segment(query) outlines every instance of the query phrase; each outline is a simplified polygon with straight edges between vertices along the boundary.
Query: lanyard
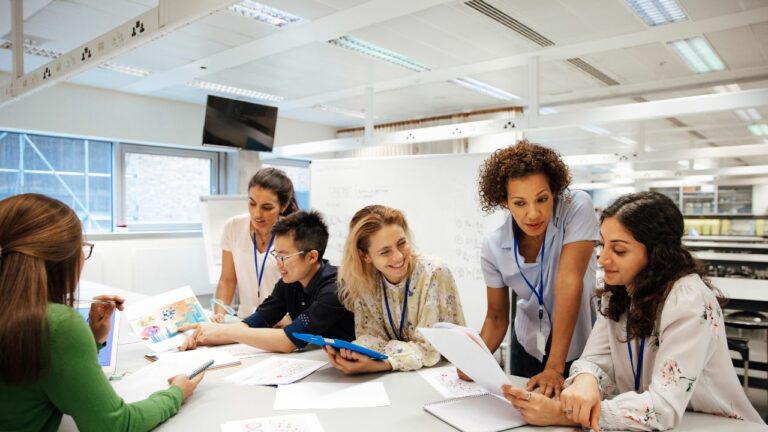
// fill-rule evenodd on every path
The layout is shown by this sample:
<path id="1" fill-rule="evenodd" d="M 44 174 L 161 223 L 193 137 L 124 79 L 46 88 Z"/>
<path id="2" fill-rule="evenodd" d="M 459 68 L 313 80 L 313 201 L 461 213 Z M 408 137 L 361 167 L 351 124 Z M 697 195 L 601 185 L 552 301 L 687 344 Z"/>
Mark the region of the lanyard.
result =
<path id="1" fill-rule="evenodd" d="M 516 234 L 513 235 L 514 241 L 514 252 L 515 260 L 521 276 L 532 292 L 536 297 L 539 304 L 539 310 L 538 312 L 540 321 L 543 317 L 544 305 L 543 292 L 544 294 L 544 259 L 545 253 L 546 233 L 542 242 L 540 264 L 540 282 L 539 280 L 540 289 L 537 291 L 536 287 L 527 279 L 520 265 L 518 255 L 518 238 Z"/>
<path id="2" fill-rule="evenodd" d="M 264 255 L 261 271 L 259 271 L 258 259 L 257 250 L 256 233 L 254 232 L 252 239 L 253 246 L 255 267 L 258 281 L 257 292 L 257 298 L 260 297 L 260 288 L 262 280 L 266 265 L 266 261 L 269 255 L 269 252 L 273 244 L 274 238 L 275 240 L 275 235 L 273 234 L 270 240 Z"/>
<path id="3" fill-rule="evenodd" d="M 389 322 L 395 336 L 399 340 L 404 340 L 403 334 L 404 328 L 404 322 L 407 311 L 407 302 L 409 295 L 408 295 L 410 283 L 410 277 L 406 280 L 405 291 L 402 310 L 400 322 L 399 331 L 395 328 L 389 305 L 388 300 L 386 285 L 383 279 L 381 285 L 382 286 L 385 304 Z"/>
<path id="4" fill-rule="evenodd" d="M 630 362 L 634 378 L 634 382 L 635 392 L 639 391 L 640 387 L 640 380 L 642 372 L 643 362 L 643 356 L 645 344 L 645 337 L 640 338 L 639 347 L 639 351 L 637 361 L 637 371 L 635 368 L 635 363 L 633 357 L 631 344 L 629 338 L 629 333 L 627 330 L 627 345 Z"/>

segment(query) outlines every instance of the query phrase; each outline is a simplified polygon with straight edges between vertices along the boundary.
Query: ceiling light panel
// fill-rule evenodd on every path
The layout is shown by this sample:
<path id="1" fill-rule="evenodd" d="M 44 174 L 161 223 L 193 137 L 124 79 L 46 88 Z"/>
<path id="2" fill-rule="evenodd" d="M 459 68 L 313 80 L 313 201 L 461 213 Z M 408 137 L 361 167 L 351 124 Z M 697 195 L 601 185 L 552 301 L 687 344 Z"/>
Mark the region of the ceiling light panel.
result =
<path id="1" fill-rule="evenodd" d="M 761 136 L 768 135 L 768 124 L 756 124 L 748 126 L 749 131 L 754 135 L 757 136 Z"/>
<path id="2" fill-rule="evenodd" d="M 228 8 L 230 10 L 243 16 L 279 28 L 290 24 L 305 21 L 300 17 L 284 11 L 249 0 L 244 0 Z"/>
<path id="3" fill-rule="evenodd" d="M 687 20 L 687 16 L 675 0 L 626 0 L 629 5 L 640 18 L 650 27 L 673 23 Z"/>
<path id="4" fill-rule="evenodd" d="M 668 42 L 668 46 L 682 59 L 691 70 L 697 73 L 704 73 L 724 70 L 725 66 L 721 60 L 703 37 L 696 37 L 692 38 Z"/>
<path id="5" fill-rule="evenodd" d="M 277 102 L 284 100 L 284 97 L 267 93 L 249 89 L 240 88 L 232 86 L 205 81 L 196 79 L 186 85 L 188 86 L 216 93 L 221 93 L 245 97 L 262 101 Z"/>

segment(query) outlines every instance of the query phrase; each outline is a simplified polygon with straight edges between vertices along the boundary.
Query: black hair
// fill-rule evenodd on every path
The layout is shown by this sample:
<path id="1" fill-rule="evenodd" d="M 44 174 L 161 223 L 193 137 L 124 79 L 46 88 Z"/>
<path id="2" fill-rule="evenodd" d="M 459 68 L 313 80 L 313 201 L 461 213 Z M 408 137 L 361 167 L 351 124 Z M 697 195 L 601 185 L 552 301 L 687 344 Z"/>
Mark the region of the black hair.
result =
<path id="1" fill-rule="evenodd" d="M 281 236 L 293 233 L 293 241 L 297 249 L 304 251 L 316 250 L 319 255 L 319 259 L 323 259 L 329 236 L 329 230 L 320 212 L 313 210 L 308 212 L 304 211 L 298 211 L 278 220 L 272 227 L 272 233 L 277 236 Z"/>

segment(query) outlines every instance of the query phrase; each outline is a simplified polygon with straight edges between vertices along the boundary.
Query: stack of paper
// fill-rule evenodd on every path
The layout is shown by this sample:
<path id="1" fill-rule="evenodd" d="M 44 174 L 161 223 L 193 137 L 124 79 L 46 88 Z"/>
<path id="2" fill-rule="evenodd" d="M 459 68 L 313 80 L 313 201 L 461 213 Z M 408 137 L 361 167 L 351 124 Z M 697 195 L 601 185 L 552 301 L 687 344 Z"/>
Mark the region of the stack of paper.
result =
<path id="1" fill-rule="evenodd" d="M 226 377 L 225 381 L 241 384 L 264 385 L 272 385 L 287 384 L 295 382 L 305 377 L 327 364 L 327 362 L 301 359 L 294 359 L 274 356 L 264 360 L 252 366 Z"/>
<path id="2" fill-rule="evenodd" d="M 265 350 L 248 345 L 244 344 L 230 344 L 228 345 L 223 345 L 212 347 L 210 349 L 226 352 L 232 355 L 237 358 L 242 359 L 263 355 L 271 353 Z"/>
<path id="3" fill-rule="evenodd" d="M 358 384 L 334 383 L 302 383 L 278 386 L 273 409 L 277 410 L 300 409 L 326 409 L 372 407 L 388 406 L 390 403 L 383 382 L 367 382 Z"/>
<path id="4" fill-rule="evenodd" d="M 264 432 L 322 432 L 324 431 L 316 414 L 295 414 L 294 415 L 276 416 L 250 419 L 239 421 L 232 421 L 225 423 L 221 426 L 221 432 L 253 432 L 257 431 Z"/>
<path id="5" fill-rule="evenodd" d="M 228 352 L 208 347 L 201 347 L 195 350 L 182 352 L 178 351 L 171 351 L 146 355 L 147 358 L 153 361 L 160 360 L 165 360 L 171 362 L 184 362 L 186 358 L 193 358 L 203 356 L 214 360 L 214 364 L 209 368 L 212 369 L 241 364 L 241 360 Z"/>

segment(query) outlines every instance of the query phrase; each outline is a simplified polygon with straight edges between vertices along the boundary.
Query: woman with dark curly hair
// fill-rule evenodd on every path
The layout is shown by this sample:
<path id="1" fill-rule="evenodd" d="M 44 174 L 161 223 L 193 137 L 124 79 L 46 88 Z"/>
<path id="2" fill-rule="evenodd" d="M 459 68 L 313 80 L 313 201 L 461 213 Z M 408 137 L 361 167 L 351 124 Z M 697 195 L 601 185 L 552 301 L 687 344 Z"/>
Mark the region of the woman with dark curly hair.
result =
<path id="1" fill-rule="evenodd" d="M 511 345 L 511 374 L 530 378 L 527 389 L 537 388 L 545 395 L 559 395 L 571 361 L 579 357 L 591 330 L 594 314 L 590 301 L 595 280 L 596 262 L 593 246 L 598 239 L 598 227 L 591 199 L 585 192 L 567 190 L 571 177 L 567 167 L 554 150 L 522 140 L 513 146 L 498 150 L 481 167 L 479 191 L 483 211 L 490 212 L 500 208 L 510 211 L 504 224 L 485 238 L 481 255 L 481 264 L 487 288 L 488 308 L 481 335 L 490 349 L 495 350 L 505 336 L 509 323 L 509 288 L 513 289 L 520 299 L 517 303 Z"/>
<path id="2" fill-rule="evenodd" d="M 530 423 L 541 425 L 580 425 L 598 430 L 664 430 L 677 427 L 686 409 L 764 424 L 744 393 L 735 372 L 728 349 L 722 314 L 715 291 L 704 276 L 704 270 L 681 244 L 684 225 L 682 214 L 672 200 L 660 193 L 642 192 L 622 196 L 602 213 L 600 230 L 603 244 L 600 261 L 605 270 L 605 287 L 597 292 L 601 307 L 599 318 L 580 359 L 574 363 L 559 402 L 505 385 L 505 395 Z"/>

